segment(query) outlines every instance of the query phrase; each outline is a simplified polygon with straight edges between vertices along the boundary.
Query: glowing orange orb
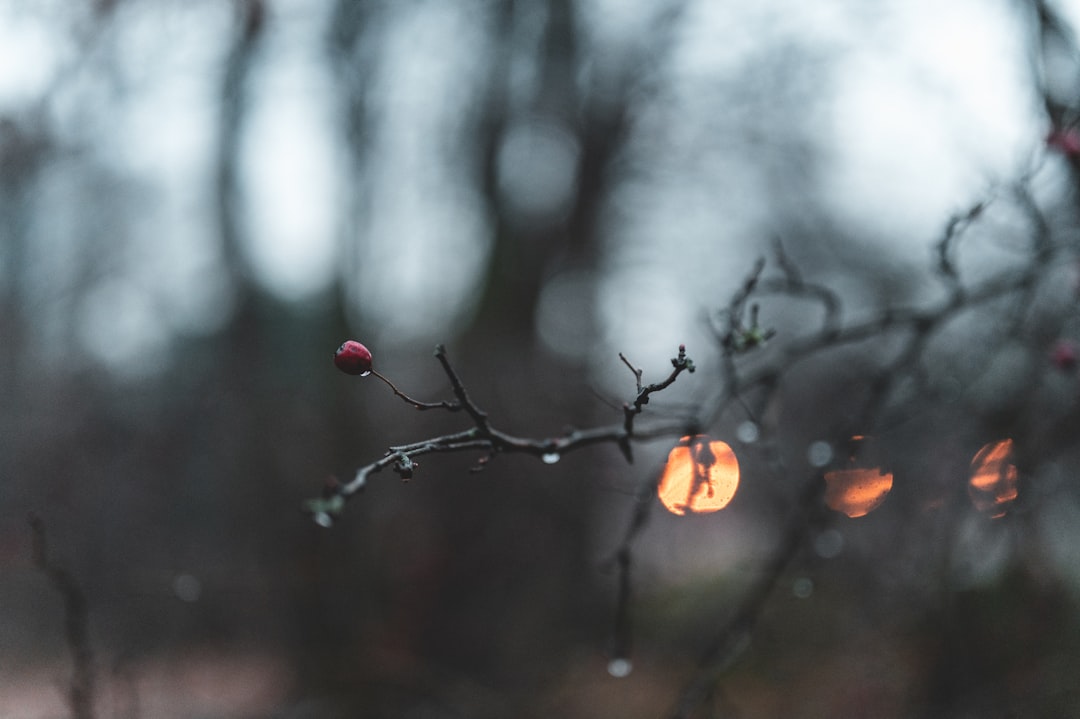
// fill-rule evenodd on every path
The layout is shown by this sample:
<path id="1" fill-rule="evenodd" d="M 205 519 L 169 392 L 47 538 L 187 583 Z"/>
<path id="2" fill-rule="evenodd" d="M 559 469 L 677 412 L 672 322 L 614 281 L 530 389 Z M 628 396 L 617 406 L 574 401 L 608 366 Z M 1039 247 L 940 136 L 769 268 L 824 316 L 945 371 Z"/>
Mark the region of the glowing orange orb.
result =
<path id="1" fill-rule="evenodd" d="M 731 502 L 738 488 L 740 471 L 735 454 L 729 445 L 721 441 L 699 435 L 683 437 L 677 446 L 671 450 L 658 487 L 658 498 L 670 512 L 679 515 L 714 512 L 724 508 Z"/>
<path id="2" fill-rule="evenodd" d="M 864 516 L 879 507 L 893 487 L 893 475 L 877 466 L 865 466 L 872 463 L 859 460 L 860 450 L 870 440 L 862 435 L 854 435 L 848 443 L 849 456 L 845 466 L 826 472 L 824 476 L 826 483 L 825 503 L 832 509 L 853 518 Z"/>
<path id="3" fill-rule="evenodd" d="M 825 474 L 826 488 L 825 501 L 830 508 L 853 518 L 864 516 L 879 507 L 893 487 L 893 475 L 884 471 L 880 468 L 873 468 L 854 468 L 833 470 Z"/>
<path id="4" fill-rule="evenodd" d="M 981 448 L 971 462 L 971 474 L 967 490 L 977 510 L 990 513 L 994 519 L 1005 515 L 1005 505 L 1017 498 L 1018 470 L 1013 461 L 1013 443 L 1010 438 L 994 443 L 990 443 Z"/>

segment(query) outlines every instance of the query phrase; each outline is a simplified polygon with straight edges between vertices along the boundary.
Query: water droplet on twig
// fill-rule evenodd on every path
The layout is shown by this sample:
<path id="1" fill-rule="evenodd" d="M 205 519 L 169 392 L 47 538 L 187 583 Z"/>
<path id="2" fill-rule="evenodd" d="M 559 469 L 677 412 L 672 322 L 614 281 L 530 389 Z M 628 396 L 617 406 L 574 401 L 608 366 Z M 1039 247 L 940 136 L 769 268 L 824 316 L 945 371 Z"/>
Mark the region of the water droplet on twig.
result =
<path id="1" fill-rule="evenodd" d="M 555 452 L 549 452 L 541 455 L 542 461 L 546 464 L 554 464 L 558 462 L 561 457 L 559 453 Z"/>

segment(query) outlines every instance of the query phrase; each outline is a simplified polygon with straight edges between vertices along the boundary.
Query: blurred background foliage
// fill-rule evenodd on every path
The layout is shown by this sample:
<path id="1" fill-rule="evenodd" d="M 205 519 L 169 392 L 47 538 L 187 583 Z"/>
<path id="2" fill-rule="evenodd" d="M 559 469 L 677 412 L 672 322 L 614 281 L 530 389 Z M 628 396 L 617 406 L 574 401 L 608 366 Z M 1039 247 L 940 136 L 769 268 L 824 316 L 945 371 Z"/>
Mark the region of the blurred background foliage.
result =
<path id="1" fill-rule="evenodd" d="M 411 484 L 380 476 L 328 532 L 299 510 L 329 476 L 344 477 L 391 445 L 462 428 L 458 417 L 414 412 L 377 384 L 334 372 L 330 353 L 349 336 L 374 349 L 376 366 L 418 399 L 448 396 L 432 347 L 442 341 L 477 402 L 506 430 L 535 438 L 618 420 L 634 385 L 617 352 L 660 380 L 680 342 L 701 368 L 650 403 L 651 416 L 674 416 L 720 386 L 721 344 L 710 323 L 777 238 L 798 271 L 838 293 L 848 318 L 869 319 L 893 306 L 931 307 L 947 297 L 933 256 L 950 216 L 1021 183 L 1029 195 L 994 205 L 954 258 L 966 282 L 1033 267 L 1033 238 L 1076 245 L 1074 167 L 1043 144 L 1048 128 L 1075 120 L 1078 66 L 1070 19 L 1080 8 L 1027 2 L 719 3 L 672 0 L 593 1 L 1 0 L 0 22 L 0 714 L 60 717 L 70 670 L 60 598 L 31 561 L 28 511 L 42 517 L 52 552 L 86 592 L 100 717 L 661 716 L 672 708 L 702 649 L 779 543 L 795 483 L 753 481 L 769 460 L 738 443 L 744 481 L 733 507 L 713 516 L 675 518 L 659 511 L 635 542 L 633 672 L 609 677 L 616 580 L 611 561 L 643 485 L 654 480 L 671 442 L 642 447 L 633 467 L 610 445 L 575 453 L 550 468 L 529 457 L 502 457 L 474 475 L 474 457 L 427 456 Z M 882 509 L 862 519 L 835 518 L 777 579 L 750 646 L 710 697 L 704 716 L 1068 716 L 1077 704 L 1077 613 L 1076 378 L 1046 360 L 1051 343 L 1077 335 L 1074 264 L 1047 263 L 1030 290 L 962 313 L 929 339 L 918 361 L 924 382 L 900 386 L 886 452 L 898 482 Z M 804 467 L 809 444 L 865 431 L 849 425 L 870 378 L 905 341 L 887 331 L 788 367 L 761 426 L 790 467 Z M 967 464 L 983 442 L 1005 435 L 1053 440 L 1029 442 L 1021 509 L 993 522 L 965 503 Z M 781 342 L 818 321 L 814 304 L 762 299 L 762 316 Z M 719 411 L 709 429 L 728 438 L 746 417 Z M 1003 337 L 1001 318 L 1025 313 L 1021 332 Z"/>

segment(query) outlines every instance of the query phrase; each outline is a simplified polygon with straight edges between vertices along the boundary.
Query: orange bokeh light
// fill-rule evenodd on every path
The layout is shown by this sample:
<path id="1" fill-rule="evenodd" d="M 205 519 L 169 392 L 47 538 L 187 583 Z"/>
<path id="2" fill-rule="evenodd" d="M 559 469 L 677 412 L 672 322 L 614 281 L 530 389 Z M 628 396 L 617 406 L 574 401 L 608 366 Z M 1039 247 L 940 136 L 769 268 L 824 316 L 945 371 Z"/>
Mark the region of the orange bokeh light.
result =
<path id="1" fill-rule="evenodd" d="M 721 441 L 699 435 L 694 437 L 683 437 L 678 445 L 671 451 L 658 487 L 658 497 L 670 512 L 678 515 L 714 512 L 724 508 L 731 502 L 737 490 L 739 482 L 739 466 L 735 455 L 730 446 Z"/>
<path id="2" fill-rule="evenodd" d="M 1013 443 L 1010 438 L 983 446 L 972 460 L 968 491 L 973 503 L 978 511 L 990 513 L 994 519 L 1005 515 L 1004 506 L 1018 497 L 1018 470 L 1013 461 Z"/>
<path id="3" fill-rule="evenodd" d="M 852 518 L 862 517 L 879 507 L 893 487 L 893 475 L 877 466 L 865 466 L 871 462 L 859 461 L 860 451 L 868 440 L 864 435 L 851 436 L 848 447 L 849 455 L 846 466 L 828 471 L 824 476 L 826 484 L 825 501 L 827 506 Z"/>
<path id="4" fill-rule="evenodd" d="M 825 501 L 830 508 L 853 518 L 864 516 L 881 505 L 893 487 L 893 475 L 878 468 L 854 468 L 833 470 L 825 473 L 826 488 Z"/>

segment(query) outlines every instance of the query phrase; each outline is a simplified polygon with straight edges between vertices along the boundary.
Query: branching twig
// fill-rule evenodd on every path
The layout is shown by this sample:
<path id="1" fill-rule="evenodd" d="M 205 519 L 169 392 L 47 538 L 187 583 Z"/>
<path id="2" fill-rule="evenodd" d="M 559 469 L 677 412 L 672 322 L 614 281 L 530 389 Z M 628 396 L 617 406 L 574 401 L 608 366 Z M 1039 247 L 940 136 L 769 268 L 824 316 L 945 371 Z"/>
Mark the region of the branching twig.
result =
<path id="1" fill-rule="evenodd" d="M 967 228 L 981 215 L 988 205 L 989 200 L 980 200 L 965 212 L 953 215 L 946 224 L 942 237 L 935 246 L 935 252 L 937 259 L 937 270 L 955 298 L 962 292 L 961 278 L 953 257 L 956 243 Z"/>
<path id="2" fill-rule="evenodd" d="M 1051 262 L 1063 252 L 1054 243 L 1049 223 L 1026 185 L 1029 175 L 1009 195 L 1027 216 L 1033 236 L 1029 262 L 977 284 L 966 285 L 956 261 L 958 239 L 978 221 L 995 196 L 990 196 L 948 220 L 935 245 L 935 271 L 946 286 L 947 297 L 933 305 L 886 307 L 873 317 L 844 325 L 840 296 L 827 286 L 807 281 L 776 240 L 773 260 L 780 273 L 765 278 L 766 260 L 759 258 L 726 307 L 712 316 L 721 354 L 722 385 L 714 406 L 694 417 L 638 429 L 634 424 L 653 394 L 669 387 L 682 372 L 695 370 L 681 345 L 668 377 L 646 385 L 643 371 L 620 352 L 619 359 L 634 374 L 635 396 L 622 405 L 622 423 L 582 430 L 570 429 L 560 436 L 544 438 L 517 437 L 500 431 L 471 398 L 440 344 L 434 353 L 450 381 L 455 400 L 431 403 L 414 400 L 380 375 L 396 394 L 416 409 L 464 410 L 473 421 L 472 428 L 387 449 L 383 457 L 360 468 L 351 482 L 330 486 L 322 498 L 307 505 L 319 523 L 329 526 L 350 496 L 362 490 L 371 475 L 389 467 L 404 479 L 412 477 L 418 457 L 426 454 L 468 451 L 483 453 L 472 471 L 479 471 L 500 453 L 525 453 L 552 462 L 562 455 L 590 445 L 612 442 L 632 462 L 631 441 L 696 433 L 699 426 L 710 426 L 735 402 L 752 418 L 760 417 L 747 400 L 763 408 L 780 391 L 782 380 L 794 365 L 831 350 L 887 335 L 900 343 L 898 350 L 876 366 L 857 418 L 870 430 L 878 428 L 898 383 L 913 378 L 925 385 L 928 373 L 925 357 L 934 337 L 961 314 L 1003 299 L 1017 299 L 1016 314 L 1001 326 L 1014 334 L 1023 331 L 1023 318 Z M 806 536 L 824 517 L 822 475 L 818 471 L 805 480 L 789 518 L 783 525 L 779 544 L 729 616 L 723 619 L 699 659 L 698 667 L 678 698 L 673 716 L 687 717 L 708 697 L 718 692 L 720 677 L 739 657 L 784 571 L 805 544 Z M 630 621 L 634 540 L 641 534 L 652 509 L 658 478 L 642 485 L 629 524 L 610 561 L 618 575 L 612 650 L 616 659 L 628 660 L 632 637 Z M 806 300 L 823 309 L 822 323 L 790 338 L 756 363 L 744 356 L 776 335 L 773 329 L 762 328 L 756 298 L 769 295 Z M 778 451 L 766 473 L 778 481 L 788 472 Z"/>
<path id="3" fill-rule="evenodd" d="M 444 346 L 440 344 L 436 348 L 435 355 L 451 382 L 453 392 L 462 406 L 472 418 L 481 432 L 490 432 L 487 414 L 474 404 L 470 398 L 462 382 L 450 363 Z"/>
<path id="4" fill-rule="evenodd" d="M 556 461 L 564 454 L 595 444 L 614 442 L 631 462 L 630 441 L 686 434 L 695 423 L 688 420 L 659 424 L 640 432 L 634 425 L 634 419 L 649 401 L 651 395 L 669 387 L 683 371 L 694 372 L 694 363 L 686 354 L 685 347 L 680 345 L 678 355 L 671 360 L 673 369 L 664 381 L 642 386 L 642 373 L 620 355 L 636 376 L 636 393 L 634 399 L 623 406 L 624 419 L 621 424 L 585 429 L 569 429 L 561 436 L 546 438 L 529 438 L 517 437 L 501 431 L 492 426 L 486 412 L 473 401 L 449 359 L 444 346 L 438 345 L 434 354 L 450 381 L 456 400 L 433 403 L 419 402 L 400 391 L 392 382 L 372 371 L 378 377 L 389 385 L 396 395 L 417 409 L 444 409 L 451 412 L 463 410 L 472 418 L 475 426 L 469 429 L 398 446 L 390 446 L 383 457 L 358 469 L 353 479 L 346 483 L 333 482 L 325 487 L 322 497 L 308 501 L 305 506 L 319 525 L 330 526 L 344 508 L 346 500 L 364 488 L 370 476 L 390 467 L 404 480 L 411 478 L 417 465 L 415 458 L 426 454 L 474 451 L 486 453 L 474 469 L 482 468 L 498 453 L 521 453 L 534 455 L 549 463 Z"/>
<path id="5" fill-rule="evenodd" d="M 620 352 L 618 356 L 623 363 L 628 367 L 635 377 L 636 385 L 636 392 L 639 393 L 642 391 L 642 380 L 643 372 L 641 369 L 637 368 L 628 360 L 624 354 Z"/>
<path id="6" fill-rule="evenodd" d="M 821 352 L 903 330 L 909 336 L 893 359 L 881 365 L 860 414 L 865 425 L 875 424 L 894 386 L 905 377 L 921 371 L 921 360 L 933 335 L 960 313 L 1011 296 L 1029 299 L 1059 251 L 1049 240 L 1049 230 L 1038 207 L 1023 194 L 1016 193 L 1017 201 L 1025 205 L 1037 233 L 1030 264 L 1018 271 L 1012 269 L 972 287 L 964 288 L 951 260 L 951 248 L 962 227 L 979 217 L 986 202 L 977 204 L 957 221 L 951 221 L 939 246 L 941 271 L 955 279 L 956 288 L 945 301 L 931 308 L 886 308 L 876 317 L 845 326 L 841 322 L 841 299 L 829 288 L 806 282 L 777 243 L 776 253 L 782 276 L 763 279 L 764 262 L 757 262 L 721 316 L 727 318 L 726 332 L 717 333 L 723 352 L 724 386 L 714 408 L 701 422 L 708 427 L 732 401 L 744 406 L 743 393 L 758 390 L 762 406 L 780 389 L 779 377 L 790 367 Z M 807 480 L 778 546 L 729 619 L 723 622 L 700 659 L 698 671 L 686 686 L 677 703 L 673 716 L 685 717 L 716 690 L 720 676 L 739 656 L 782 572 L 803 545 L 807 531 L 822 518 L 823 481 L 818 473 Z M 740 338 L 748 330 L 760 330 L 752 298 L 768 294 L 809 298 L 821 304 L 825 313 L 822 323 L 813 333 L 791 338 L 764 364 L 741 366 L 734 361 L 734 355 L 749 348 Z M 631 644 L 630 608 L 632 544 L 645 526 L 656 485 L 656 480 L 644 487 L 625 534 L 612 559 L 619 572 L 614 645 L 617 656 L 623 656 Z M 741 321 L 750 307 L 750 328 Z M 623 362 L 636 374 L 636 368 L 623 356 Z M 773 464 L 778 472 L 785 471 L 781 462 Z"/>
<path id="7" fill-rule="evenodd" d="M 1013 268 L 974 286 L 965 287 L 953 260 L 954 245 L 962 232 L 982 214 L 988 199 L 949 221 L 937 246 L 937 269 L 951 289 L 948 298 L 931 308 L 886 308 L 876 317 L 846 326 L 840 324 L 840 299 L 827 288 L 811 288 L 777 247 L 781 278 L 762 279 L 763 265 L 758 262 L 725 311 L 729 321 L 728 333 L 719 335 L 726 356 L 724 388 L 711 417 L 719 417 L 730 401 L 741 402 L 741 394 L 755 387 L 764 391 L 763 402 L 778 389 L 778 379 L 790 367 L 818 353 L 898 331 L 909 333 L 905 343 L 891 361 L 883 363 L 870 387 L 870 393 L 859 415 L 867 426 L 876 423 L 894 386 L 904 377 L 922 372 L 921 362 L 932 337 L 960 313 L 1009 297 L 1015 297 L 1018 317 L 1024 317 L 1048 268 L 1066 249 L 1054 245 L 1049 224 L 1026 186 L 1019 184 L 1011 195 L 1030 220 L 1034 238 L 1028 263 L 1020 269 Z M 815 475 L 804 487 L 791 518 L 786 523 L 783 538 L 757 580 L 746 593 L 732 615 L 721 627 L 699 660 L 698 670 L 680 695 L 672 716 L 687 717 L 715 690 L 722 673 L 737 659 L 781 574 L 804 543 L 806 532 L 821 517 L 823 482 Z M 732 333 L 739 330 L 738 320 L 753 297 L 765 293 L 813 297 L 824 305 L 827 317 L 817 332 L 791 339 L 765 364 L 743 368 L 729 359 L 734 348 Z M 642 526 L 637 513 L 619 551 L 626 550 Z M 1001 329 L 1014 335 L 1023 332 L 1023 319 L 1012 318 Z"/>
<path id="8" fill-rule="evenodd" d="M 775 334 L 774 330 L 761 328 L 758 319 L 759 307 L 756 303 L 750 306 L 750 320 L 748 325 L 743 322 L 747 302 L 756 289 L 766 264 L 765 259 L 760 258 L 732 300 L 723 314 L 726 321 L 726 327 L 720 334 L 721 344 L 728 356 L 747 352 L 762 345 Z"/>
<path id="9" fill-rule="evenodd" d="M 625 435 L 628 439 L 634 435 L 634 418 L 643 411 L 644 405 L 648 404 L 651 395 L 670 386 L 683 371 L 694 372 L 695 368 L 693 361 L 686 356 L 685 345 L 680 345 L 677 357 L 671 360 L 673 370 L 666 379 L 658 383 L 642 386 L 642 370 L 636 368 L 620 353 L 620 357 L 627 366 L 634 372 L 637 385 L 637 394 L 632 403 L 627 403 L 623 406 Z"/>

